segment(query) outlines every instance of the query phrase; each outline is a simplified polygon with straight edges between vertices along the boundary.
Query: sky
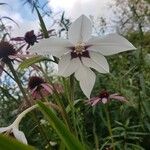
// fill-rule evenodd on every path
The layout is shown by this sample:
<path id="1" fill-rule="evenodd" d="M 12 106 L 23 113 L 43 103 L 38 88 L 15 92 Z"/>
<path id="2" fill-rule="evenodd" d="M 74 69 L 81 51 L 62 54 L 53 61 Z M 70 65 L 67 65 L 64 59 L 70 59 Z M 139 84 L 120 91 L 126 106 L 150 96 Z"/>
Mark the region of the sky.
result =
<path id="1" fill-rule="evenodd" d="M 101 17 L 105 17 L 107 18 L 109 17 L 111 13 L 107 4 L 108 4 L 113 0 L 40 0 L 40 3 L 44 4 L 44 3 L 48 1 L 48 7 L 55 13 L 65 11 L 66 16 L 72 19 L 73 20 L 80 16 L 82 14 L 84 14 L 88 16 L 91 15 L 97 17 L 97 16 Z M 12 29 L 12 36 L 24 36 L 25 33 L 30 30 L 34 29 L 36 33 L 39 29 L 39 22 L 35 13 L 32 14 L 31 9 L 29 9 L 29 5 L 23 5 L 24 0 L 0 0 L 0 3 L 3 2 L 7 3 L 9 5 L 2 6 L 1 4 L 0 9 L 0 16 L 7 16 L 15 20 L 19 25 L 19 27 L 18 27 L 14 24 L 11 23 Z M 49 22 L 48 18 L 46 21 L 47 25 Z M 7 23 L 9 27 L 9 23 L 7 21 Z"/>

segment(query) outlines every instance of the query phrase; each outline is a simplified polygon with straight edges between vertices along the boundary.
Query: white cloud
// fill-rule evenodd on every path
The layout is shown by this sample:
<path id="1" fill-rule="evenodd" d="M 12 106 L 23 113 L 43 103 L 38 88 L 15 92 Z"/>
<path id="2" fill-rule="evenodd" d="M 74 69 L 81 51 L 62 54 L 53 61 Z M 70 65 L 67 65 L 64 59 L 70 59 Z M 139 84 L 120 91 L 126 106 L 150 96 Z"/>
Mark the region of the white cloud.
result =
<path id="1" fill-rule="evenodd" d="M 49 0 L 49 5 L 55 12 L 60 11 L 60 9 L 65 11 L 67 16 L 74 18 L 76 18 L 80 16 L 82 14 L 98 16 L 107 16 L 109 12 L 108 10 L 108 6 L 107 4 L 112 1 L 110 0 Z"/>
<path id="2" fill-rule="evenodd" d="M 19 23 L 18 22 L 19 26 L 18 28 L 15 24 L 13 27 L 11 32 L 11 36 L 13 37 L 20 36 L 24 36 L 27 31 L 34 30 L 36 34 L 39 30 L 39 25 L 38 21 L 32 21 L 22 20 L 24 21 Z"/>
<path id="3" fill-rule="evenodd" d="M 9 27 L 10 31 L 9 31 L 12 37 L 20 36 L 24 36 L 26 32 L 34 29 L 35 31 L 36 32 L 37 32 L 39 28 L 39 24 L 37 19 L 29 20 L 23 18 L 19 12 L 20 11 L 16 11 L 13 9 L 13 5 L 11 8 L 10 3 L 7 4 L 9 4 L 8 6 L 6 5 L 1 6 L 0 13 L 0 17 L 1 17 L 5 16 L 10 18 L 14 20 L 19 26 L 18 26 L 14 23 L 8 19 L 3 19 L 4 24 L 8 27 Z M 14 0 L 10 0 L 12 1 Z"/>

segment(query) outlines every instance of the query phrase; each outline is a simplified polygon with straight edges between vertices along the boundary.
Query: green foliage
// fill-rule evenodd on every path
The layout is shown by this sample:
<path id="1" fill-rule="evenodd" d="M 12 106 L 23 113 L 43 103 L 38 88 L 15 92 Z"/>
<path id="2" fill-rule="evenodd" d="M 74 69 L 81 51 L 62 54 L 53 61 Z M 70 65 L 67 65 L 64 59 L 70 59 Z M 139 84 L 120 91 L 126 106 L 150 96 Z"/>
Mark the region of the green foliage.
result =
<path id="1" fill-rule="evenodd" d="M 31 66 L 35 64 L 36 63 L 38 63 L 42 61 L 53 61 L 51 59 L 41 56 L 34 56 L 34 57 L 27 59 L 25 59 L 21 64 L 20 62 L 19 69 L 21 69 L 22 70 Z"/>
<path id="2" fill-rule="evenodd" d="M 25 145 L 11 138 L 3 137 L 5 136 L 0 135 L 0 150 L 35 150 L 33 147 Z"/>
<path id="3" fill-rule="evenodd" d="M 25 134 L 29 144 L 34 146 L 40 150 L 52 149 L 53 150 L 66 150 L 66 148 L 72 150 L 82 150 L 86 149 L 97 150 L 104 150 L 115 147 L 115 150 L 149 150 L 150 140 L 150 70 L 150 43 L 149 45 L 150 37 L 150 32 L 144 27 L 145 23 L 141 15 L 139 19 L 136 12 L 129 12 L 129 15 L 132 15 L 131 20 L 127 20 L 136 27 L 131 30 L 127 28 L 129 24 L 122 29 L 124 32 L 126 37 L 138 50 L 123 53 L 112 56 L 107 56 L 107 59 L 110 65 L 110 74 L 102 74 L 95 72 L 97 76 L 95 85 L 91 97 L 95 97 L 101 91 L 105 89 L 110 93 L 118 93 L 123 96 L 128 100 L 128 103 L 123 103 L 113 100 L 106 105 L 101 103 L 93 107 L 89 106 L 84 102 L 87 100 L 80 88 L 76 79 L 74 82 L 75 87 L 74 90 L 74 101 L 71 101 L 73 94 L 71 93 L 73 90 L 69 78 L 63 78 L 51 75 L 49 69 L 50 69 L 50 63 L 54 61 L 49 58 L 41 56 L 36 56 L 24 60 L 20 63 L 16 73 L 19 73 L 18 78 L 24 83 L 28 83 L 28 75 L 21 72 L 25 69 L 28 70 L 29 76 L 35 73 L 45 79 L 45 81 L 51 84 L 55 82 L 59 82 L 63 85 L 64 93 L 60 94 L 56 92 L 52 95 L 49 95 L 39 100 L 51 102 L 57 106 L 61 111 L 58 113 L 50 108 L 46 107 L 43 103 L 39 102 L 39 105 L 41 112 L 37 111 L 28 114 L 22 121 L 19 127 Z M 7 125 L 12 123 L 22 107 L 21 111 L 30 106 L 25 103 L 22 95 L 12 80 L 8 75 L 4 75 L 4 79 L 2 80 L 0 88 L 0 125 L 2 126 Z M 4 150 L 23 149 L 28 149 L 28 147 L 17 142 L 0 136 L 0 149 Z M 58 32 L 59 36 L 67 32 L 70 25 L 70 20 L 65 18 L 65 14 L 63 11 L 59 24 L 59 30 Z M 33 6 L 36 11 L 37 12 L 44 38 L 48 38 L 48 33 L 42 15 L 39 10 L 39 7 L 36 7 L 34 1 L 27 1 L 29 2 L 33 2 Z M 25 90 L 29 99 L 31 104 L 35 104 L 37 100 L 33 100 L 30 90 L 29 92 L 26 85 Z M 30 70 L 30 67 L 35 65 L 43 67 L 41 72 Z M 132 10 L 125 7 L 127 12 Z M 2 23 L 1 30 L 5 29 Z M 5 69 L 12 74 L 6 67 Z M 122 26 L 126 25 L 121 22 Z M 57 62 L 58 58 L 54 60 Z M 44 113 L 45 118 L 42 117 Z M 1 2 L 0 5 L 4 5 Z"/>
<path id="4" fill-rule="evenodd" d="M 71 133 L 59 118 L 54 114 L 52 110 L 48 108 L 43 104 L 40 102 L 38 102 L 39 105 L 41 110 L 45 116 L 48 120 L 50 124 L 55 130 L 61 139 L 64 143 L 65 145 L 68 149 L 69 150 L 85 150 L 84 146 L 75 138 L 73 134 L 71 134 Z"/>

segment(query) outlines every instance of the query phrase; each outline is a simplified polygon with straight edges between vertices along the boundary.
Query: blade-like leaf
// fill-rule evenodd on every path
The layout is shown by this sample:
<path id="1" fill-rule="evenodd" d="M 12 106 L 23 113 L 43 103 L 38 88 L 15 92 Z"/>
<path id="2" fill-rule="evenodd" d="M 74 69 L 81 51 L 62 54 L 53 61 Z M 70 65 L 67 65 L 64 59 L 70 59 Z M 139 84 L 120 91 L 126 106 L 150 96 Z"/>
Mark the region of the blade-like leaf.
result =
<path id="1" fill-rule="evenodd" d="M 19 27 L 18 23 L 14 21 L 14 20 L 9 17 L 5 16 L 4 16 L 0 18 L 0 20 L 5 19 L 7 19 L 13 22 Z"/>
<path id="2" fill-rule="evenodd" d="M 19 69 L 23 70 L 23 69 L 27 68 L 32 65 L 39 62 L 47 60 L 48 61 L 54 61 L 50 59 L 42 56 L 36 56 L 25 60 L 19 65 Z"/>
<path id="3" fill-rule="evenodd" d="M 0 135 L 0 150 L 36 150 L 34 148 L 23 144 L 14 139 L 10 138 Z"/>
<path id="4" fill-rule="evenodd" d="M 45 38 L 48 38 L 49 37 L 47 29 L 42 17 L 37 7 L 35 5 L 35 9 L 37 13 L 40 23 L 41 28 L 43 32 Z"/>
<path id="5" fill-rule="evenodd" d="M 82 145 L 81 144 L 78 139 L 76 139 L 74 135 L 70 132 L 61 120 L 55 115 L 51 109 L 45 106 L 42 102 L 38 102 L 40 108 L 42 112 L 46 117 L 53 128 L 57 133 L 58 134 L 60 138 L 64 143 L 68 149 L 69 150 L 85 150 L 85 147 Z"/>

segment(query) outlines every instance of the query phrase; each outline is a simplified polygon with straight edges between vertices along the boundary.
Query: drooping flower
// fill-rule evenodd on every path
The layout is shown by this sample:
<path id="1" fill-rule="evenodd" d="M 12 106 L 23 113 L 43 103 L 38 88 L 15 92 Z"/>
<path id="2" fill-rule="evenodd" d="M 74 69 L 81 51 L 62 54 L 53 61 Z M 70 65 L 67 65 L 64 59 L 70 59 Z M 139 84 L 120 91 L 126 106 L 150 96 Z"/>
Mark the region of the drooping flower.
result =
<path id="1" fill-rule="evenodd" d="M 61 85 L 57 83 L 51 84 L 50 84 L 43 80 L 45 79 L 42 78 L 37 76 L 33 76 L 29 78 L 29 80 L 28 87 L 31 92 L 31 94 L 34 100 L 35 99 L 40 99 L 44 97 L 42 96 L 47 96 L 53 94 L 54 92 L 61 93 L 63 92 L 63 89 Z"/>
<path id="2" fill-rule="evenodd" d="M 13 45 L 8 42 L 4 41 L 0 41 L 0 60 L 5 63 L 7 63 L 7 62 L 12 60 L 12 56 L 13 58 L 17 53 L 17 52 L 14 47 Z"/>
<path id="3" fill-rule="evenodd" d="M 9 135 L 15 138 L 21 142 L 25 144 L 27 144 L 27 140 L 23 132 L 18 129 L 18 127 L 16 127 L 16 125 L 14 123 L 9 126 L 8 127 L 4 127 L 0 128 L 0 133 L 5 133 L 3 134 Z"/>
<path id="4" fill-rule="evenodd" d="M 106 104 L 107 103 L 113 99 L 117 101 L 123 102 L 127 102 L 128 101 L 124 98 L 126 97 L 121 96 L 118 94 L 117 93 L 113 94 L 109 94 L 108 92 L 104 90 L 105 91 L 101 91 L 99 95 L 90 99 L 91 100 L 86 101 L 86 103 L 92 106 L 94 106 L 100 103 Z"/>
<path id="5" fill-rule="evenodd" d="M 26 144 L 28 143 L 24 133 L 23 132 L 19 130 L 19 125 L 21 121 L 26 115 L 28 113 L 34 109 L 38 107 L 38 105 L 34 105 L 30 107 L 25 110 L 24 111 L 20 113 L 11 125 L 7 127 L 1 127 L 0 129 L 0 133 L 4 133 L 3 134 L 11 136 L 15 138 L 21 142 L 25 144 Z"/>
<path id="6" fill-rule="evenodd" d="M 44 79 L 40 78 L 42 77 L 33 76 L 29 78 L 28 87 L 31 92 L 31 94 L 34 100 L 35 99 L 39 99 L 43 97 L 44 96 L 51 95 L 53 93 L 53 89 L 51 85 L 45 82 Z"/>
<path id="7" fill-rule="evenodd" d="M 22 41 L 24 44 L 24 42 L 27 43 L 27 48 L 25 49 L 27 49 L 31 46 L 32 46 L 36 43 L 38 43 L 38 40 L 44 38 L 43 35 L 44 34 L 35 35 L 34 30 L 33 30 L 26 32 L 24 36 L 25 37 L 19 37 L 11 38 L 12 41 Z M 52 31 L 53 33 L 54 29 L 52 29 L 48 31 L 49 36 L 52 36 Z"/>
<path id="8" fill-rule="evenodd" d="M 79 81 L 80 85 L 81 88 L 85 95 L 89 98 L 95 82 L 96 77 L 92 70 L 89 68 L 93 68 L 96 70 L 101 73 L 109 73 L 109 65 L 105 57 L 103 56 L 106 56 L 129 50 L 132 50 L 136 48 L 127 40 L 123 37 L 117 34 L 110 34 L 103 37 L 104 38 L 91 36 L 92 30 L 92 26 L 91 22 L 86 16 L 82 15 L 74 22 L 72 24 L 68 32 L 68 39 L 64 39 L 56 37 L 54 38 L 44 39 L 30 49 L 33 53 L 34 52 L 38 53 L 42 55 L 47 54 L 51 54 L 56 57 L 60 58 L 60 60 L 58 66 L 58 75 L 60 75 L 66 77 L 70 76 L 71 74 L 75 73 L 75 78 Z"/>
<path id="9" fill-rule="evenodd" d="M 4 70 L 5 71 L 8 75 L 8 72 L 5 70 L 4 69 L 5 65 L 5 64 L 9 64 L 10 62 L 23 60 L 24 59 L 27 57 L 32 57 L 29 55 L 25 55 L 21 53 L 22 49 L 24 46 L 24 45 L 21 46 L 17 48 L 12 44 L 10 42 L 2 40 L 1 42 L 0 40 L 0 76 Z"/>

